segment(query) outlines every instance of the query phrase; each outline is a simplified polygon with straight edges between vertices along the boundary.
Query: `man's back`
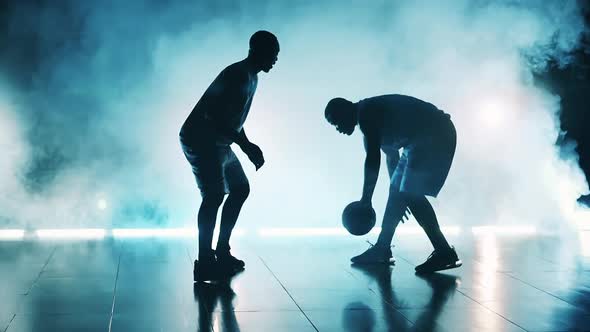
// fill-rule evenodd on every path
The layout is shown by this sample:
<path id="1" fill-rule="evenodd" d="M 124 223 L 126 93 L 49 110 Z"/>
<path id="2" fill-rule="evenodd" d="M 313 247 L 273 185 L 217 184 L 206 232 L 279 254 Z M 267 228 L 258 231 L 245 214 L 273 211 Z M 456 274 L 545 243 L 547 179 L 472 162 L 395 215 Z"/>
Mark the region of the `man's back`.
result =
<path id="1" fill-rule="evenodd" d="M 215 133 L 214 129 L 208 121 L 216 121 L 237 132 L 241 130 L 248 113 L 257 85 L 257 76 L 249 72 L 244 61 L 240 61 L 225 68 L 214 80 L 203 94 L 182 126 L 180 133 L 181 140 L 192 144 L 207 143 L 214 143 L 218 145 L 229 145 L 231 141 Z"/>
<path id="2" fill-rule="evenodd" d="M 410 96 L 395 94 L 391 94 L 364 99 L 358 102 L 359 112 L 359 121 L 361 129 L 365 135 L 371 135 L 373 131 L 378 131 L 381 136 L 381 141 L 382 145 L 390 145 L 396 148 L 404 147 L 425 136 L 434 135 L 444 122 L 448 121 L 450 116 L 432 104 Z"/>

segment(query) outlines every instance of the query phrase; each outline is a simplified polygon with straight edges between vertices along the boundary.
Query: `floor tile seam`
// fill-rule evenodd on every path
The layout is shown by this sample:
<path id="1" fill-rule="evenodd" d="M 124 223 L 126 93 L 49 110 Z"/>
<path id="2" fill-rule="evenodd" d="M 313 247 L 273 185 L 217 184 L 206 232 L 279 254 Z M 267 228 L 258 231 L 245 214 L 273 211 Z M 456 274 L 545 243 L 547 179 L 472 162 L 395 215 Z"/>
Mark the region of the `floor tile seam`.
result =
<path id="1" fill-rule="evenodd" d="M 373 287 L 369 286 L 367 286 L 366 289 L 373 293 L 376 296 L 382 301 L 389 305 L 390 307 L 391 305 L 394 310 L 397 310 L 391 303 L 383 298 L 378 290 L 373 289 Z M 355 279 L 360 281 L 362 279 L 360 279 L 352 273 L 353 272 L 346 269 L 344 269 L 345 271 L 346 272 L 352 276 Z"/>
<path id="2" fill-rule="evenodd" d="M 402 256 L 398 255 L 395 256 L 395 257 L 403 261 L 404 261 L 412 266 L 414 265 L 414 263 L 408 259 Z M 394 265 L 395 267 L 395 262 Z"/>
<path id="3" fill-rule="evenodd" d="M 27 296 L 28 296 L 30 292 L 35 285 L 41 278 L 41 276 L 45 270 L 50 261 L 54 255 L 55 251 L 57 250 L 57 246 L 54 246 L 52 250 L 47 259 L 43 265 L 37 276 L 33 282 L 24 295 Z"/>
<path id="4" fill-rule="evenodd" d="M 387 304 L 390 308 L 394 310 L 402 316 L 407 322 L 413 326 L 415 324 L 409 318 L 400 311 L 401 308 L 399 308 L 395 307 L 393 303 L 391 303 L 383 298 L 383 297 L 378 294 L 377 293 L 375 290 L 371 289 L 369 289 L 373 292 L 378 296 L 380 297 L 381 301 L 382 301 Z M 382 310 L 383 310 L 383 308 L 379 308 Z"/>
<path id="5" fill-rule="evenodd" d="M 296 302 L 294 298 L 280 280 L 270 268 L 266 262 L 262 257 L 263 256 L 258 256 L 258 257 L 264 265 L 283 289 L 304 316 L 314 329 L 317 332 L 319 332 L 319 330 L 311 320 L 309 316 L 305 313 L 301 306 Z"/>
<path id="6" fill-rule="evenodd" d="M 85 314 L 91 316 L 102 316 L 109 315 L 109 313 L 107 312 L 78 313 L 76 312 L 42 312 L 40 313 L 44 316 L 52 316 L 50 317 L 59 316 L 80 316 L 81 314 Z M 31 312 L 29 313 L 25 313 L 15 314 L 15 316 L 34 316 L 39 314 L 39 312 Z"/>
<path id="7" fill-rule="evenodd" d="M 409 323 L 413 325 L 414 323 L 409 320 L 409 318 L 404 315 L 399 310 L 399 308 L 397 308 L 391 303 L 385 299 L 383 297 L 379 292 L 372 288 L 373 287 L 368 286 L 367 289 L 371 292 L 375 294 L 379 299 L 385 303 L 392 309 L 399 313 Z M 359 278 L 352 273 L 353 272 L 346 269 L 344 270 L 351 275 L 354 279 L 359 280 L 361 280 Z"/>
<path id="8" fill-rule="evenodd" d="M 518 324 L 500 313 L 490 308 L 480 301 L 478 301 L 467 294 L 463 292 L 459 289 L 457 289 L 457 291 L 478 304 L 482 307 L 498 316 L 517 327 L 523 330 L 524 331 L 528 331 L 528 330 Z"/>
<path id="9" fill-rule="evenodd" d="M 394 309 L 396 310 L 411 309 L 421 309 L 419 308 L 407 308 L 399 307 L 389 301 L 388 301 L 378 294 L 382 293 L 379 290 L 375 290 L 373 287 L 369 286 L 368 285 L 368 289 L 374 293 L 383 301 L 389 305 Z M 357 278 L 354 274 L 349 271 L 346 272 L 350 273 L 356 280 Z M 468 299 L 472 300 L 474 300 L 469 297 L 466 296 Z M 465 294 L 461 292 L 461 294 L 465 296 Z M 402 260 L 408 261 L 406 260 L 402 258 Z"/>
<path id="10" fill-rule="evenodd" d="M 508 276 L 519 281 L 535 289 L 552 297 L 572 306 L 577 307 L 577 306 L 564 299 L 563 299 L 556 295 L 546 291 L 527 282 L 513 275 L 510 275 Z"/>
<path id="11" fill-rule="evenodd" d="M 535 254 L 534 257 L 535 257 L 542 260 L 542 261 L 547 262 L 552 264 L 553 265 L 558 266 L 560 265 L 556 262 L 548 259 L 543 256 Z"/>
<path id="12" fill-rule="evenodd" d="M 7 330 L 11 327 L 10 326 L 14 320 L 16 316 L 16 314 L 12 314 L 12 316 L 8 322 L 8 323 L 4 329 L 3 328 L 3 332 L 9 331 Z"/>
<path id="13" fill-rule="evenodd" d="M 190 252 L 190 250 L 188 246 L 186 246 L 185 249 L 186 255 L 187 253 L 187 257 L 189 261 L 192 267 L 193 262 L 193 258 Z"/>
<path id="14" fill-rule="evenodd" d="M 117 272 L 115 278 L 115 283 L 113 291 L 112 303 L 109 318 L 108 328 L 108 332 L 112 332 L 112 327 L 113 317 L 115 309 L 116 294 L 118 281 L 119 273 L 120 269 L 121 259 L 122 253 L 119 253 L 119 257 L 117 267 Z"/>
<path id="15" fill-rule="evenodd" d="M 281 309 L 267 310 L 263 309 L 257 310 L 256 309 L 252 310 L 247 310 L 239 309 L 237 310 L 214 310 L 213 313 L 231 312 L 240 313 L 240 312 L 245 313 L 272 313 L 293 312 L 299 312 L 302 310 L 298 309 Z"/>
<path id="16" fill-rule="evenodd" d="M 23 306 L 24 298 L 26 298 L 30 293 L 32 289 L 35 285 L 40 280 L 41 276 L 47 265 L 48 265 L 58 247 L 54 245 L 47 259 L 43 265 L 37 276 L 25 293 L 24 295 L 23 293 L 23 299 L 21 299 L 21 303 L 17 304 L 16 312 L 14 313 L 12 318 L 6 328 L 5 331 L 7 331 L 16 316 L 20 311 L 22 306 Z"/>

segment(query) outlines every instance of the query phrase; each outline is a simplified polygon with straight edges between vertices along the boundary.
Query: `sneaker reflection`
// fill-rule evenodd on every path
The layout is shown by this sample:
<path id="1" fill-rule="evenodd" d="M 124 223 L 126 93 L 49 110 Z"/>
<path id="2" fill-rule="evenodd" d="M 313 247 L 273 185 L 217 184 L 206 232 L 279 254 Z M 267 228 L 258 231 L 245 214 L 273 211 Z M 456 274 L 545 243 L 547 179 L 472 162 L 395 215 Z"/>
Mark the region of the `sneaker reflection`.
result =
<path id="1" fill-rule="evenodd" d="M 460 278 L 455 276 L 437 273 L 426 275 L 415 275 L 424 280 L 432 290 L 432 294 L 428 302 L 413 324 L 394 308 L 404 305 L 405 300 L 397 296 L 392 285 L 391 277 L 392 267 L 385 265 L 376 265 L 370 266 L 353 264 L 352 268 L 361 272 L 375 281 L 377 285 L 377 291 L 381 299 L 382 309 L 380 315 L 376 314 L 371 308 L 362 303 L 351 303 L 344 308 L 342 314 L 342 325 L 344 331 L 382 331 L 384 327 L 389 331 L 429 331 L 436 330 L 438 318 L 448 300 L 453 296 Z M 383 327 L 379 326 L 377 319 L 382 319 Z M 357 310 L 350 310 L 353 306 Z"/>
<path id="2" fill-rule="evenodd" d="M 219 324 L 220 328 L 215 330 L 227 332 L 238 332 L 240 329 L 233 308 L 232 302 L 236 294 L 231 287 L 231 280 L 242 272 L 238 272 L 222 282 L 211 283 L 201 282 L 194 283 L 193 290 L 195 300 L 198 304 L 199 314 L 198 331 L 212 331 L 215 325 Z M 220 322 L 216 322 L 213 315 L 216 309 L 219 309 Z"/>

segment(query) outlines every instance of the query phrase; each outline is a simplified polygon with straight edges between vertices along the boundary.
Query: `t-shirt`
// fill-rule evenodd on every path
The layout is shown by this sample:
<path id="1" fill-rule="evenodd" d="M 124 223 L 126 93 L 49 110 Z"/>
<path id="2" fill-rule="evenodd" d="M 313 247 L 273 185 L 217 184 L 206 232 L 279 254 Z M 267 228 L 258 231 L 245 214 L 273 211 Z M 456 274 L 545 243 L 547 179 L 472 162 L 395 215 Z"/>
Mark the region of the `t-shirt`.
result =
<path id="1" fill-rule="evenodd" d="M 364 134 L 368 130 L 372 130 L 370 125 L 377 125 L 381 133 L 381 145 L 394 149 L 399 149 L 410 145 L 421 139 L 435 135 L 443 128 L 445 122 L 449 121 L 450 115 L 442 111 L 432 104 L 413 97 L 395 94 L 372 97 L 358 101 L 360 127 Z"/>
<path id="2" fill-rule="evenodd" d="M 228 145 L 232 143 L 230 139 L 219 134 L 214 128 L 211 120 L 237 132 L 241 131 L 248 114 L 257 86 L 258 79 L 256 74 L 251 74 L 243 60 L 227 67 L 216 77 L 195 106 L 183 125 L 179 134 L 182 141 L 188 144 L 205 144 Z"/>

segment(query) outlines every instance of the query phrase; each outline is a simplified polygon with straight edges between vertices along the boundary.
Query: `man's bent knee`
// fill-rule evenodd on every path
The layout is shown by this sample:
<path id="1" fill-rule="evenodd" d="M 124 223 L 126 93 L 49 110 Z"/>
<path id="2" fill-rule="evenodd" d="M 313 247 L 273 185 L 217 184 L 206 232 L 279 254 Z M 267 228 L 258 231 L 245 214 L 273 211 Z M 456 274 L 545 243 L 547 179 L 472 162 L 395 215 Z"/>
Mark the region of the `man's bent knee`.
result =
<path id="1" fill-rule="evenodd" d="M 250 191 L 250 187 L 249 184 L 244 184 L 230 190 L 229 197 L 231 197 L 239 200 L 243 200 L 245 201 L 249 195 Z"/>
<path id="2" fill-rule="evenodd" d="M 214 191 L 210 192 L 202 192 L 202 205 L 213 206 L 219 206 L 222 204 L 225 194 L 221 191 Z"/>

